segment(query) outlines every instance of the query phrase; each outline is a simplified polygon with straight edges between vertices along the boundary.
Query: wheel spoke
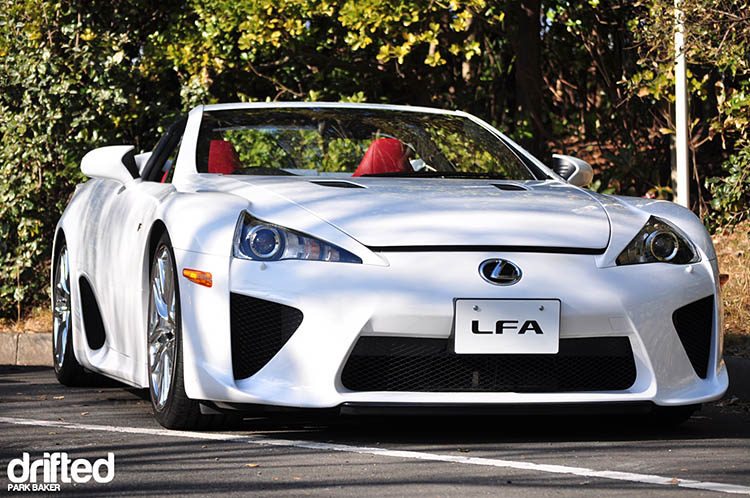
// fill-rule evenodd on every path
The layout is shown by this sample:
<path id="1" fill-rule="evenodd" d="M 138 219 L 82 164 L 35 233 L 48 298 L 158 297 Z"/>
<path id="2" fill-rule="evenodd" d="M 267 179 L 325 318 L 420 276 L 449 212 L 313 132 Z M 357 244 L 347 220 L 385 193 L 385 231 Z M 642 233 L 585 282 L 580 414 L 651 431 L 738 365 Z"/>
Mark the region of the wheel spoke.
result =
<path id="1" fill-rule="evenodd" d="M 165 322 L 162 320 L 157 318 L 156 323 L 153 324 L 148 339 L 149 343 L 157 343 L 163 341 L 165 337 L 171 333 L 171 329 L 167 326 L 165 328 Z"/>
<path id="2" fill-rule="evenodd" d="M 167 308 L 167 312 L 166 317 L 172 322 L 174 322 L 174 314 L 175 308 L 176 294 L 174 290 L 174 277 L 171 271 L 170 271 L 167 278 L 165 282 L 165 288 L 164 301 Z"/>
<path id="3" fill-rule="evenodd" d="M 69 304 L 68 300 L 60 299 L 55 300 L 55 306 L 53 312 L 56 315 L 61 316 L 69 312 Z"/>
<path id="4" fill-rule="evenodd" d="M 56 363 L 60 365 L 62 358 L 61 352 L 63 349 L 63 335 L 61 329 L 62 324 L 60 320 L 56 318 L 55 323 L 56 327 L 54 341 L 54 354 Z"/>
<path id="5" fill-rule="evenodd" d="M 60 278 L 60 271 L 58 271 L 56 277 L 56 283 L 55 288 L 58 292 L 59 293 L 65 293 L 66 290 Z"/>
<path id="6" fill-rule="evenodd" d="M 160 377 L 161 373 L 161 364 L 159 363 L 154 363 L 151 367 L 151 372 L 152 380 L 157 379 Z M 158 382 L 153 382 L 153 385 L 156 386 L 158 385 Z"/>
<path id="7" fill-rule="evenodd" d="M 167 256 L 164 249 L 157 260 L 158 279 L 159 285 L 160 297 L 163 299 L 165 295 L 165 290 L 166 278 L 165 274 L 166 270 L 166 260 Z"/>
<path id="8" fill-rule="evenodd" d="M 161 391 L 161 395 L 159 397 L 160 402 L 165 402 L 171 383 L 171 374 L 172 364 L 171 357 L 166 348 L 163 354 L 163 365 L 164 369 L 162 373 Z"/>
<path id="9" fill-rule="evenodd" d="M 63 290 L 65 295 L 68 296 L 70 295 L 69 284 L 69 269 L 68 256 L 67 249 L 65 249 L 64 258 L 62 258 L 61 271 L 62 275 L 61 276 L 62 291 Z"/>
<path id="10" fill-rule="evenodd" d="M 65 356 L 65 352 L 67 344 L 71 318 L 70 307 L 71 300 L 69 278 L 69 264 L 67 247 L 63 245 L 60 250 L 58 257 L 53 286 L 53 354 L 56 366 L 58 370 L 62 368 Z"/>
<path id="11" fill-rule="evenodd" d="M 172 380 L 175 361 L 176 342 L 177 330 L 175 318 L 176 314 L 176 298 L 175 277 L 171 254 L 167 246 L 160 246 L 156 253 L 152 266 L 149 286 L 150 292 L 148 333 L 149 369 L 153 400 L 156 409 L 161 410 L 167 401 Z"/>
<path id="12" fill-rule="evenodd" d="M 156 311 L 160 317 L 164 318 L 168 317 L 168 306 L 165 300 L 162 285 L 155 283 L 152 286 L 152 301 L 155 307 Z"/>
<path id="13" fill-rule="evenodd" d="M 151 356 L 153 359 L 152 371 L 157 372 L 162 364 L 162 354 L 164 350 L 165 344 L 162 342 L 158 342 L 153 345 L 152 348 Z"/>
<path id="14" fill-rule="evenodd" d="M 58 330 L 57 337 L 56 350 L 60 353 L 64 351 L 64 346 L 67 334 L 67 323 L 63 320 L 60 324 Z"/>

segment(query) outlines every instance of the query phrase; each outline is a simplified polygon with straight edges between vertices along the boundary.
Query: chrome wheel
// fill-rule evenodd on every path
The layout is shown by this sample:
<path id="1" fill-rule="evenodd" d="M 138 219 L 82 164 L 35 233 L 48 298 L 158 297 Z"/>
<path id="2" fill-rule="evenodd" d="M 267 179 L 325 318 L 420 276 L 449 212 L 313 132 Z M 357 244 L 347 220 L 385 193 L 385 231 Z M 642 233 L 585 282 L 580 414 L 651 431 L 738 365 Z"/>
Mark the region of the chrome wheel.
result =
<path id="1" fill-rule="evenodd" d="M 163 244 L 158 247 L 151 267 L 148 337 L 149 372 L 152 400 L 156 410 L 162 410 L 166 404 L 174 375 L 177 328 L 176 313 L 176 295 L 174 267 L 169 247 Z"/>
<path id="2" fill-rule="evenodd" d="M 56 268 L 53 287 L 53 342 L 54 362 L 57 370 L 61 369 L 64 361 L 70 328 L 71 318 L 70 308 L 71 303 L 70 280 L 67 248 L 64 244 L 60 251 Z"/>

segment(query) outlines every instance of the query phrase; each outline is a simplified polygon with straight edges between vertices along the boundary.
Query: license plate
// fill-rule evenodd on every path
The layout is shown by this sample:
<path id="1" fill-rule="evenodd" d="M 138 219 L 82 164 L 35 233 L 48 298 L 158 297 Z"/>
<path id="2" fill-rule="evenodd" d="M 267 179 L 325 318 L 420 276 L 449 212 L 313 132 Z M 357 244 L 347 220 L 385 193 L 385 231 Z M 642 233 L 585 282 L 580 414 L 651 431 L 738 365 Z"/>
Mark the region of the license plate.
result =
<path id="1" fill-rule="evenodd" d="M 523 300 L 504 299 L 500 300 L 482 300 L 456 299 L 455 304 L 455 353 L 460 354 L 556 354 L 559 349 L 560 300 L 555 299 Z"/>

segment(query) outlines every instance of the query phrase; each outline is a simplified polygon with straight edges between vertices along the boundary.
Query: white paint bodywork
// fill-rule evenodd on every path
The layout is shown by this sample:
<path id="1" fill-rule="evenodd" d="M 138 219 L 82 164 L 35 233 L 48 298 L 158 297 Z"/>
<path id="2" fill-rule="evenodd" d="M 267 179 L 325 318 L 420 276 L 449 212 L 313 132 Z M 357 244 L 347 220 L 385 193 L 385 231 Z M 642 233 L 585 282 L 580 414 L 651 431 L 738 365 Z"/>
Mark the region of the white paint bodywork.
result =
<path id="1" fill-rule="evenodd" d="M 713 342 L 708 377 L 702 380 L 695 373 L 671 322 L 673 310 L 709 295 L 719 296 L 717 261 L 712 242 L 699 220 L 688 210 L 669 202 L 601 195 L 567 184 L 517 145 L 514 152 L 536 163 L 548 176 L 545 180 L 514 182 L 527 190 L 503 191 L 494 186 L 498 181 L 401 178 L 353 178 L 363 189 L 328 188 L 310 183 L 315 177 L 265 177 L 197 174 L 195 162 L 197 136 L 203 110 L 250 107 L 342 106 L 351 104 L 273 104 L 218 105 L 196 108 L 190 113 L 171 185 L 131 179 L 93 179 L 79 186 L 58 225 L 56 244 L 63 233 L 69 250 L 72 293 L 74 300 L 72 329 L 76 358 L 85 367 L 138 387 L 147 387 L 146 332 L 150 245 L 159 230 L 166 230 L 173 244 L 178 273 L 185 267 L 211 272 L 214 285 L 209 289 L 179 278 L 184 348 L 185 391 L 193 399 L 301 407 L 333 407 L 345 402 L 454 403 L 486 404 L 651 401 L 659 405 L 694 404 L 716 399 L 725 392 L 729 381 L 721 356 L 721 299 L 715 299 Z M 611 392 L 551 393 L 476 393 L 350 392 L 341 385 L 340 372 L 356 340 L 364 335 L 448 338 L 451 334 L 455 299 L 490 299 L 560 299 L 560 337 L 628 336 L 635 356 L 638 377 L 630 390 Z M 232 374 L 229 301 L 230 291 L 291 306 L 301 310 L 305 318 L 290 340 L 270 362 L 252 377 L 236 381 Z M 266 263 L 232 258 L 232 244 L 238 220 L 242 212 L 338 245 L 363 259 L 361 264 L 290 260 Z M 688 265 L 657 263 L 617 267 L 614 260 L 653 214 L 671 222 L 692 239 L 701 261 Z M 100 307 L 106 332 L 105 346 L 95 351 L 87 346 L 80 305 L 79 278 L 88 278 Z M 506 258 L 523 269 L 523 280 L 504 288 L 484 282 L 476 268 L 488 258 Z M 586 249 L 590 254 L 550 253 L 501 249 L 510 246 Z M 444 250 L 378 252 L 380 246 L 442 246 Z M 88 154 L 87 169 L 94 177 L 96 155 Z M 434 109 L 364 106 L 437 113 Z M 458 251 L 457 246 L 483 246 L 474 251 Z M 136 160 L 141 172 L 146 158 Z"/>

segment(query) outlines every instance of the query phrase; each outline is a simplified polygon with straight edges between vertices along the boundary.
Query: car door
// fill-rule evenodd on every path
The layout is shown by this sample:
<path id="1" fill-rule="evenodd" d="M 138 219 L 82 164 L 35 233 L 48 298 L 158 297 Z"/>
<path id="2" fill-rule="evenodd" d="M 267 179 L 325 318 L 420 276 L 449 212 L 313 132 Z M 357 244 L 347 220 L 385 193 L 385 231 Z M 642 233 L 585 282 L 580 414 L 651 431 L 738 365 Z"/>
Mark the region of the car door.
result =
<path id="1" fill-rule="evenodd" d="M 109 347 L 124 357 L 123 362 L 137 361 L 139 351 L 145 351 L 146 315 L 144 308 L 148 291 L 145 276 L 149 270 L 149 257 L 146 253 L 149 232 L 160 204 L 176 192 L 171 179 L 186 120 L 182 119 L 173 125 L 158 143 L 142 172 L 142 177 L 126 185 L 120 185 L 111 195 L 109 201 L 103 205 L 96 237 L 96 245 L 98 268 L 93 277 L 95 289 L 105 324 L 106 341 Z"/>

